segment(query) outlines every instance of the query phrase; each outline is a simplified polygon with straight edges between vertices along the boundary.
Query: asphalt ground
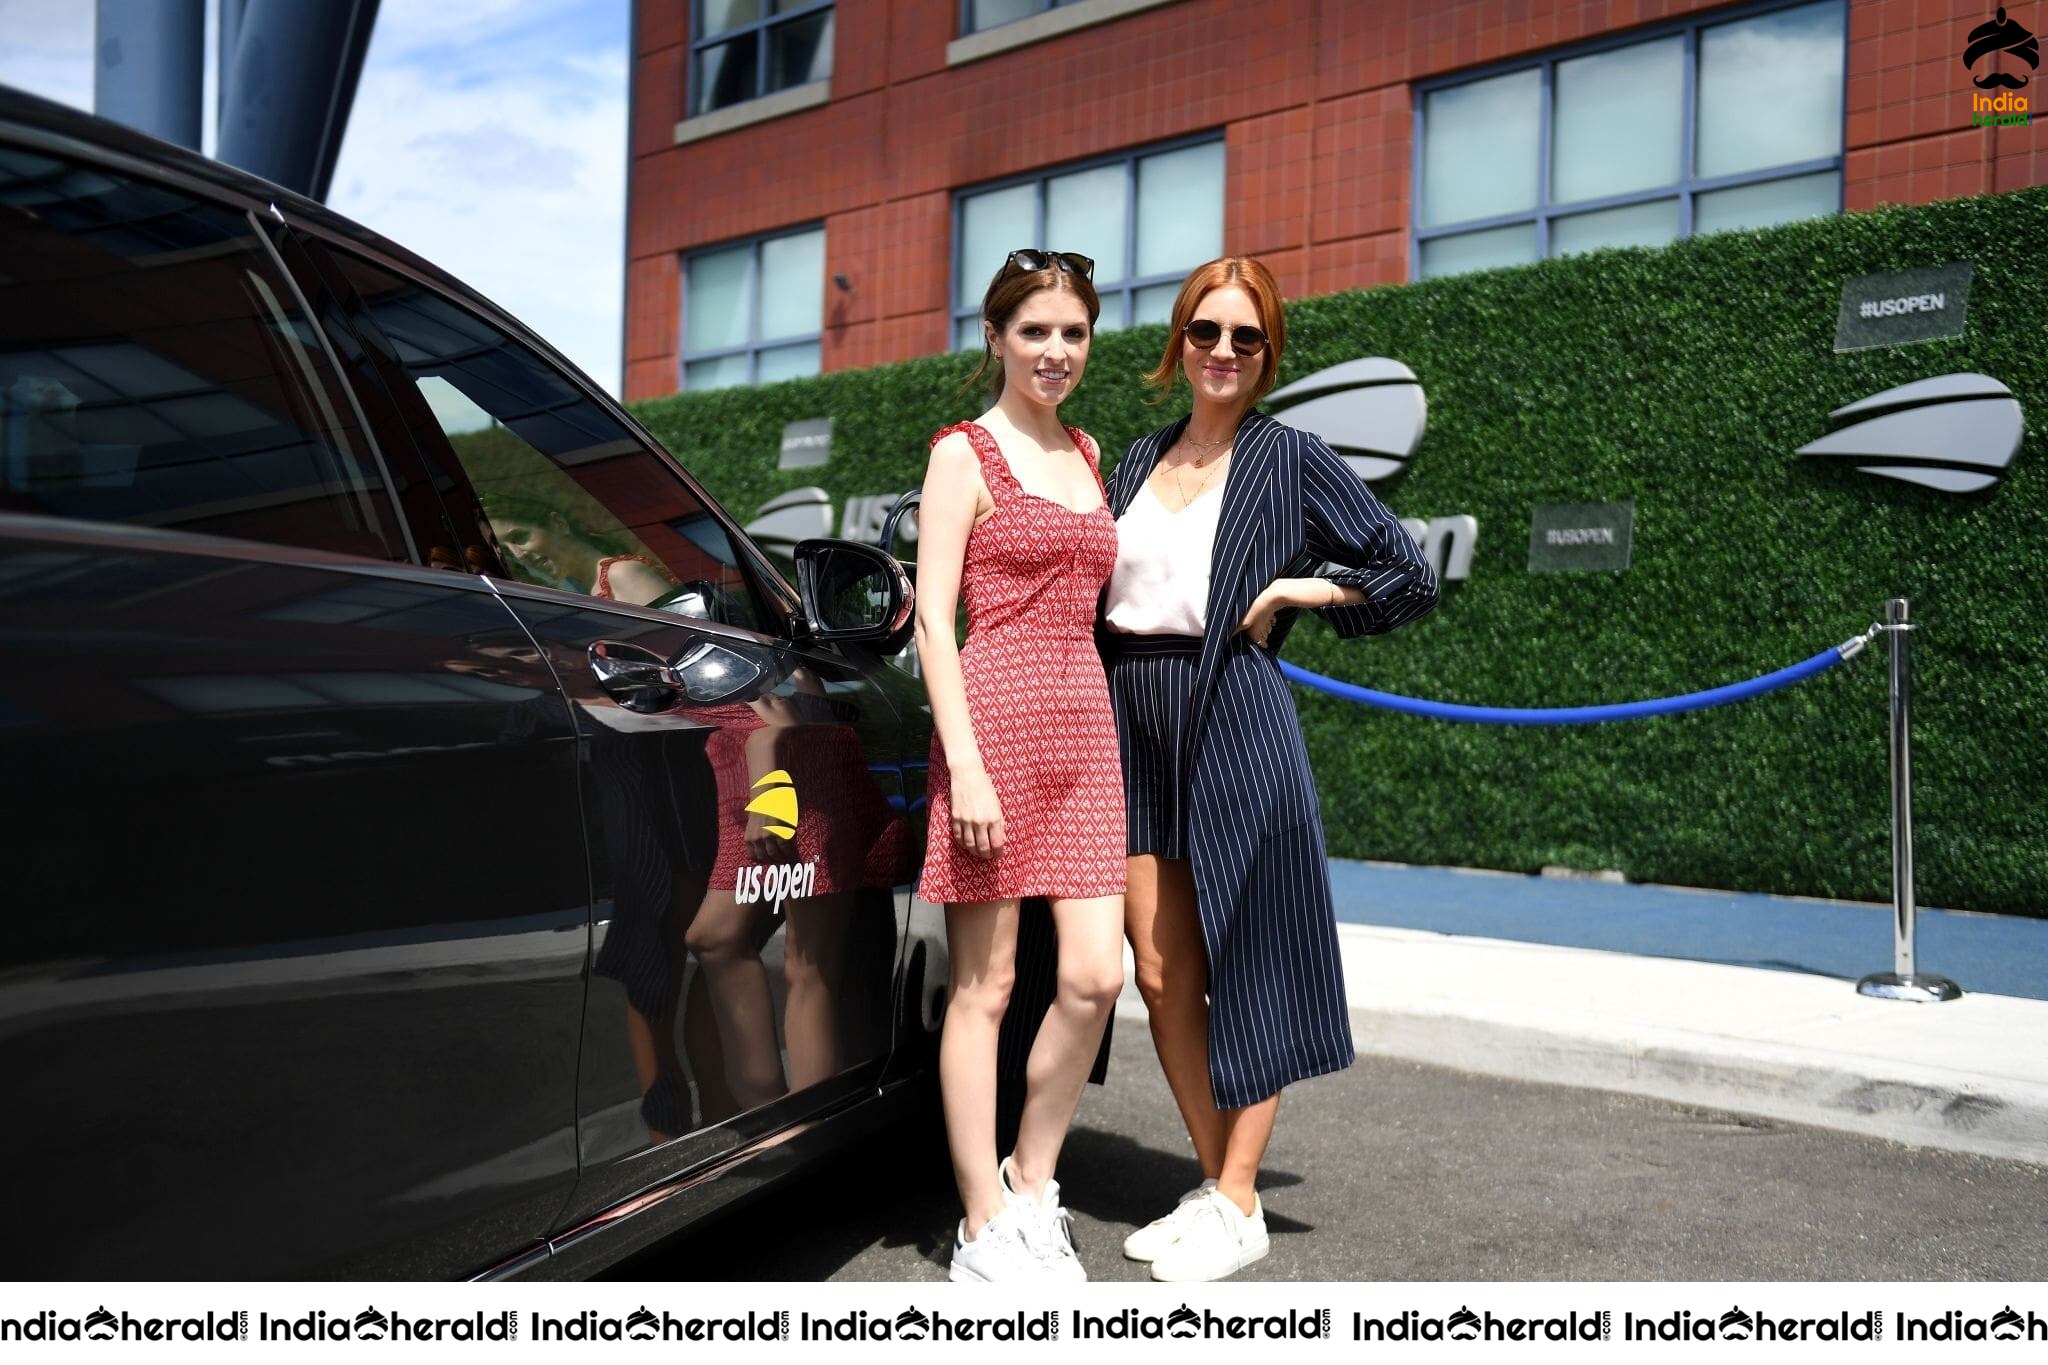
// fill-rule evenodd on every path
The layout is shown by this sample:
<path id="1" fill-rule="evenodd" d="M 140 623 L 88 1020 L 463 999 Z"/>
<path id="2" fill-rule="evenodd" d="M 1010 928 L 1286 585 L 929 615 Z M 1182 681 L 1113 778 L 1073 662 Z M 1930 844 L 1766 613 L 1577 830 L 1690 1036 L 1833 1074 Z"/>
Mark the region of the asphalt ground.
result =
<path id="1" fill-rule="evenodd" d="M 1366 1057 L 1346 1071 L 1288 1089 L 1261 1187 L 1274 1250 L 1238 1278 L 1287 1281 L 2048 1281 L 2048 1167 L 1961 1154 L 1608 1092 L 1488 1077 L 1400 1060 Z M 852 1148 L 837 1161 L 613 1273 L 612 1278 L 663 1281 L 941 1281 L 958 1211 L 935 1109 L 927 1119 Z M 1118 1019 L 1109 1085 L 1088 1089 L 1059 1167 L 1083 1262 L 1094 1280 L 1142 1280 L 1145 1268 L 1122 1260 L 1119 1243 L 1132 1228 L 1167 1211 L 1199 1175 L 1141 1019 Z"/>

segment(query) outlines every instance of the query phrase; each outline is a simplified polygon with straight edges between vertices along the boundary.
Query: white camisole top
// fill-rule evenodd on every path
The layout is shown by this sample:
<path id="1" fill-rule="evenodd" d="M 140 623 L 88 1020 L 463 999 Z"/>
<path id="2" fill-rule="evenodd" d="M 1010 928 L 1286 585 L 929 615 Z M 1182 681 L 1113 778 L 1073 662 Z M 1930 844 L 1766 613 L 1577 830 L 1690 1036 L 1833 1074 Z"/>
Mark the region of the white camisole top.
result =
<path id="1" fill-rule="evenodd" d="M 1105 618 L 1113 632 L 1197 636 L 1205 634 L 1212 559 L 1226 476 L 1177 513 L 1166 508 L 1147 481 L 1118 523 L 1118 555 L 1108 586 Z"/>

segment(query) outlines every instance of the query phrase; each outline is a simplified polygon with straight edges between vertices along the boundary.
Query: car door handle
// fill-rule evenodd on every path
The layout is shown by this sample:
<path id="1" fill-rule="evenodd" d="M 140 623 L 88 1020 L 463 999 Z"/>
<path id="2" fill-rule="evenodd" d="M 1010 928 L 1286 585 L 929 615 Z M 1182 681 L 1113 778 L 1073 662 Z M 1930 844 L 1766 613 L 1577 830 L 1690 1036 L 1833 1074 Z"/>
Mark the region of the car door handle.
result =
<path id="1" fill-rule="evenodd" d="M 623 643 L 600 640 L 590 644 L 587 652 L 593 677 L 604 692 L 625 709 L 642 714 L 652 714 L 672 710 L 684 701 L 684 690 L 665 660 L 645 648 Z"/>

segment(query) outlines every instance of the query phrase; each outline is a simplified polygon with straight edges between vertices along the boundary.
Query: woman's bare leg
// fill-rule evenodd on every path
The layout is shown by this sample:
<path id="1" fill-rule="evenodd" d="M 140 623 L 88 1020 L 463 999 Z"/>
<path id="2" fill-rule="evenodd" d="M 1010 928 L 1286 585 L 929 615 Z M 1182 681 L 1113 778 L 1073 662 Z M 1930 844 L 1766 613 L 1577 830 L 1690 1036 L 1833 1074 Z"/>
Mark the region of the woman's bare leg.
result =
<path id="1" fill-rule="evenodd" d="M 1209 1074 L 1208 1042 L 1207 961 L 1190 862 L 1142 855 L 1130 859 L 1125 921 L 1134 956 L 1136 981 L 1150 1017 L 1150 1027 L 1161 1066 L 1194 1145 L 1202 1173 L 1247 1213 L 1252 1209 L 1257 1175 L 1277 1114 L 1278 1095 L 1240 1109 L 1217 1110 Z"/>
<path id="2" fill-rule="evenodd" d="M 857 903 L 854 892 L 836 892 L 785 903 L 784 973 L 786 986 L 784 1032 L 790 1087 L 794 1091 L 837 1075 L 841 1067 L 841 1023 L 838 1006 L 847 934 Z"/>
<path id="3" fill-rule="evenodd" d="M 1150 1029 L 1160 1064 L 1192 1140 L 1204 1178 L 1219 1179 L 1225 1160 L 1227 1134 L 1222 1116 L 1214 1107 L 1207 1057 L 1207 960 L 1197 911 L 1191 864 L 1142 854 L 1129 859 L 1125 922 L 1134 957 L 1136 984 L 1148 1011 Z"/>
<path id="4" fill-rule="evenodd" d="M 949 903 L 945 908 L 949 961 L 949 992 L 940 1048 L 940 1080 L 949 1147 L 970 1235 L 1003 1209 L 995 1146 L 998 1031 L 1014 985 L 1019 901 L 1007 899 L 975 903 Z"/>
<path id="5" fill-rule="evenodd" d="M 1058 940 L 1057 993 L 1038 1031 L 1027 1064 L 1027 1088 L 1013 1163 L 1014 1177 L 1022 1191 L 1037 1196 L 1051 1175 L 1122 985 L 1122 896 L 1054 900 L 1050 903 Z"/>
<path id="6" fill-rule="evenodd" d="M 766 907 L 738 903 L 732 891 L 710 891 L 684 935 L 689 950 L 696 956 L 718 1021 L 728 1087 L 743 1109 L 763 1104 L 786 1093 L 775 1024 L 773 1000 L 766 968 L 759 956 L 757 922 Z"/>

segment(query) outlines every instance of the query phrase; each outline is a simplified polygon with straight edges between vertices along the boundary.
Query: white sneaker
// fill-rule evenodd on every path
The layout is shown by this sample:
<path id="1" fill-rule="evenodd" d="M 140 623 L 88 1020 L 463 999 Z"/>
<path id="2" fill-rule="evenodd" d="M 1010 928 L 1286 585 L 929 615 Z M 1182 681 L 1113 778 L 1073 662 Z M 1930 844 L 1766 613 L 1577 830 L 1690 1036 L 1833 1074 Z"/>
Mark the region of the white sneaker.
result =
<path id="1" fill-rule="evenodd" d="M 1183 1194 L 1174 1211 L 1131 1233 L 1123 1242 L 1123 1255 L 1128 1259 L 1139 1262 L 1149 1262 L 1180 1238 L 1190 1219 L 1201 1214 L 1200 1201 L 1218 1185 L 1215 1179 L 1205 1179 L 1198 1187 Z"/>
<path id="2" fill-rule="evenodd" d="M 1161 1252 L 1151 1263 L 1150 1275 L 1154 1280 L 1170 1282 L 1208 1281 L 1226 1277 L 1266 1256 L 1270 1247 L 1261 1204 L 1255 1199 L 1255 1209 L 1248 1217 L 1220 1190 L 1210 1190 L 1199 1203 L 1199 1212 L 1190 1216 L 1178 1240 Z"/>
<path id="3" fill-rule="evenodd" d="M 948 1277 L 954 1282 L 1009 1282 L 1049 1278 L 1049 1272 L 1043 1259 L 1026 1239 L 1025 1229 L 1029 1221 L 1014 1206 L 1007 1206 L 985 1224 L 975 1239 L 967 1240 L 965 1219 L 958 1224 Z"/>
<path id="4" fill-rule="evenodd" d="M 1008 1209 L 1019 1214 L 1026 1242 L 1043 1263 L 1049 1278 L 1071 1282 L 1086 1282 L 1088 1277 L 1077 1256 L 1072 1235 L 1072 1215 L 1060 1203 L 1058 1181 L 1049 1177 L 1039 1200 L 1013 1187 L 1010 1159 L 1006 1158 L 999 1165 L 999 1177 Z"/>

